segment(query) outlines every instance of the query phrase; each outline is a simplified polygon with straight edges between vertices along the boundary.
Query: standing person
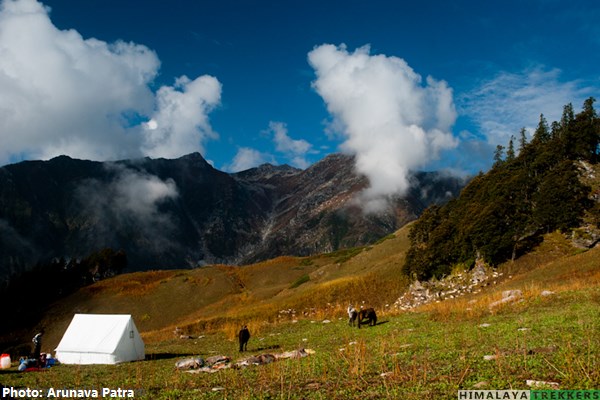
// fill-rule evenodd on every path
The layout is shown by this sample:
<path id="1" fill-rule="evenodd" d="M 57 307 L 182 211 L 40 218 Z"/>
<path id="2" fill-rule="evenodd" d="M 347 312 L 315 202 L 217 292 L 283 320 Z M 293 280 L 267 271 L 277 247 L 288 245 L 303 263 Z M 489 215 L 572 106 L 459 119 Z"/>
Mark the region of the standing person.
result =
<path id="1" fill-rule="evenodd" d="M 46 331 L 42 328 L 39 333 L 38 333 L 33 337 L 32 341 L 34 345 L 34 347 L 32 357 L 34 359 L 38 362 L 40 358 L 41 349 L 42 341 L 42 337 L 45 332 Z"/>
<path id="2" fill-rule="evenodd" d="M 238 335 L 239 341 L 239 351 L 242 352 L 247 350 L 247 344 L 249 340 L 250 336 L 250 332 L 245 324 L 241 330 L 240 330 Z"/>

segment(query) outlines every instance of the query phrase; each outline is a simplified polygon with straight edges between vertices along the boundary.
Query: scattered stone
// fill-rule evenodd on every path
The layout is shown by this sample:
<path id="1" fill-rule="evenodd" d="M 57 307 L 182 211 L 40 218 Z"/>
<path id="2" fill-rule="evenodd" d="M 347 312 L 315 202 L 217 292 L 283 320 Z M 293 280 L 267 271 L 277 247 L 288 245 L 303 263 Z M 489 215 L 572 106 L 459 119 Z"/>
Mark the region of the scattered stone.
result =
<path id="1" fill-rule="evenodd" d="M 541 292 L 541 296 L 545 297 L 550 296 L 555 294 L 555 292 L 547 290 L 545 290 Z"/>
<path id="2" fill-rule="evenodd" d="M 532 387 L 536 388 L 545 387 L 550 387 L 553 389 L 559 389 L 560 385 L 556 382 L 546 381 L 530 380 L 526 380 L 526 385 Z"/>
<path id="3" fill-rule="evenodd" d="M 490 385 L 489 384 L 487 381 L 482 381 L 480 382 L 479 382 L 474 385 L 473 384 L 473 388 L 477 389 L 481 389 Z"/>
<path id="4" fill-rule="evenodd" d="M 483 328 L 491 326 L 491 324 L 487 323 L 482 323 L 484 324 L 481 324 L 478 326 Z"/>
<path id="5" fill-rule="evenodd" d="M 382 377 L 392 376 L 393 374 L 393 372 L 384 372 L 379 375 Z"/>
<path id="6" fill-rule="evenodd" d="M 518 331 L 529 331 L 530 329 L 531 328 L 521 327 L 523 328 L 518 328 Z"/>
<path id="7" fill-rule="evenodd" d="M 224 391 L 226 389 L 223 387 L 216 387 L 212 388 L 212 391 L 216 392 L 220 391 Z"/>
<path id="8" fill-rule="evenodd" d="M 522 299 L 523 295 L 521 290 L 508 290 L 502 292 L 502 299 L 499 300 L 494 302 L 490 303 L 489 308 L 493 308 L 499 305 L 500 305 L 516 301 Z"/>
<path id="9" fill-rule="evenodd" d="M 499 278 L 504 274 L 495 272 L 488 268 L 480 258 L 474 267 L 471 271 L 452 274 L 441 279 L 434 279 L 424 282 L 416 281 L 411 284 L 406 292 L 393 304 L 396 309 L 407 311 L 422 305 L 434 302 L 438 303 L 447 299 L 454 299 L 472 293 L 478 293 L 481 287 L 489 284 L 490 278 Z"/>
<path id="10" fill-rule="evenodd" d="M 487 361 L 496 359 L 499 357 L 496 355 L 484 355 L 483 359 Z"/>
<path id="11" fill-rule="evenodd" d="M 326 319 L 322 321 L 323 324 L 327 324 L 331 323 L 331 321 L 327 319 Z"/>
<path id="12" fill-rule="evenodd" d="M 521 290 L 507 290 L 502 292 L 502 297 L 503 299 L 512 298 L 522 298 L 523 296 L 523 294 Z"/>

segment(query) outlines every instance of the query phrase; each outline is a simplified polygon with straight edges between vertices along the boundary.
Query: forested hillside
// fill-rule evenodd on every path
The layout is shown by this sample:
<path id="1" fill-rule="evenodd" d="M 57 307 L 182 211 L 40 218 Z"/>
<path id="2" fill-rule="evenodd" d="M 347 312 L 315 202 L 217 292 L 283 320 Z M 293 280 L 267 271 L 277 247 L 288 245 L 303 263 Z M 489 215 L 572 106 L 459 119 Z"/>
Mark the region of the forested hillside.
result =
<path id="1" fill-rule="evenodd" d="M 533 248 L 545 233 L 557 230 L 567 233 L 578 227 L 585 226 L 590 245 L 598 241 L 595 232 L 600 221 L 600 194 L 597 187 L 592 187 L 595 178 L 594 171 L 599 159 L 600 120 L 593 106 L 595 99 L 589 98 L 584 103 L 582 111 L 576 115 L 571 104 L 564 106 L 562 119 L 549 125 L 542 114 L 532 139 L 528 142 L 525 129 L 521 130 L 518 138 L 512 137 L 506 147 L 499 145 L 496 149 L 493 168 L 487 173 L 475 177 L 462 191 L 459 197 L 442 206 L 435 205 L 428 208 L 413 226 L 410 235 L 411 245 L 403 268 L 404 272 L 417 279 L 426 279 L 447 274 L 458 263 L 470 268 L 478 258 L 493 265 L 515 258 Z"/>

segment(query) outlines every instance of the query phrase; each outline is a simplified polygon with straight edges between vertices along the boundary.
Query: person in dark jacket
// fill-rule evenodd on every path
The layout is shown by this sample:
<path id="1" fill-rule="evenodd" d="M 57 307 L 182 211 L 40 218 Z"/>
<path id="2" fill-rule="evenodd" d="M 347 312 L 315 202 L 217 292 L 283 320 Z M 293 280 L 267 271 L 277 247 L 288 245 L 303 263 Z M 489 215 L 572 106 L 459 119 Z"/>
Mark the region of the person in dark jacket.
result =
<path id="1" fill-rule="evenodd" d="M 249 340 L 250 336 L 250 333 L 247 327 L 247 326 L 244 325 L 242 329 L 240 330 L 238 335 L 239 341 L 239 350 L 240 352 L 247 351 L 247 344 Z"/>
<path id="2" fill-rule="evenodd" d="M 42 341 L 42 337 L 45 332 L 44 329 L 40 329 L 42 330 L 34 336 L 32 340 L 34 347 L 32 355 L 32 358 L 39 362 L 40 359 Z"/>

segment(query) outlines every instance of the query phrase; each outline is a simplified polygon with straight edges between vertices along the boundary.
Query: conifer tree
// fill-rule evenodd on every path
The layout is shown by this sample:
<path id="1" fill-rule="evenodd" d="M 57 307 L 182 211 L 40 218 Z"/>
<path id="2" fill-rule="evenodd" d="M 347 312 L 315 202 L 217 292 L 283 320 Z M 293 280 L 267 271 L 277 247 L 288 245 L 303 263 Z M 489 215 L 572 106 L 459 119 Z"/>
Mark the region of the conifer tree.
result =
<path id="1" fill-rule="evenodd" d="M 514 137 L 512 134 L 509 141 L 507 152 L 506 155 L 506 160 L 509 161 L 513 161 L 515 157 L 514 142 Z"/>
<path id="2" fill-rule="evenodd" d="M 525 127 L 522 127 L 520 131 L 519 146 L 519 153 L 521 154 L 525 148 L 527 144 L 526 131 Z"/>
<path id="3" fill-rule="evenodd" d="M 493 159 L 494 163 L 494 167 L 496 167 L 502 164 L 504 156 L 504 146 L 498 144 L 495 149 Z"/>
<path id="4" fill-rule="evenodd" d="M 568 129 L 571 124 L 574 120 L 574 112 L 573 108 L 572 103 L 569 103 L 563 107 L 563 112 L 560 124 L 563 129 Z"/>
<path id="5" fill-rule="evenodd" d="M 547 143 L 550 139 L 550 133 L 547 122 L 543 114 L 542 115 L 541 113 L 540 118 L 534 137 L 534 141 L 538 143 Z"/>

